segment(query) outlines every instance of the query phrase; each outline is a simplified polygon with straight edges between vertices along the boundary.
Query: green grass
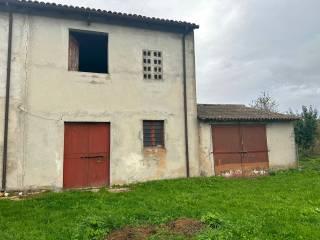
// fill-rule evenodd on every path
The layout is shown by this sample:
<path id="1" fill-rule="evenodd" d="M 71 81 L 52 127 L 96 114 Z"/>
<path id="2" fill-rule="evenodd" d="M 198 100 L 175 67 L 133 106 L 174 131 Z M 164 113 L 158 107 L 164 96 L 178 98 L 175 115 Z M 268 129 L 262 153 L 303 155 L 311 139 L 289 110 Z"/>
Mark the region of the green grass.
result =
<path id="1" fill-rule="evenodd" d="M 208 227 L 193 238 L 198 240 L 217 239 L 320 239 L 320 170 L 320 157 L 307 158 L 300 162 L 301 170 L 295 170 L 280 172 L 267 177 L 262 177 L 254 179 L 225 179 L 217 177 L 159 181 L 140 184 L 130 186 L 133 191 L 122 193 L 110 193 L 103 189 L 97 193 L 76 191 L 59 193 L 48 193 L 23 201 L 0 200 L 0 239 L 28 239 L 32 240 L 45 239 L 57 240 L 62 239 L 103 239 L 108 232 L 126 226 L 139 226 L 165 223 L 171 220 L 184 217 L 199 219 L 214 216 L 221 225 L 218 229 Z M 184 239 L 179 236 L 170 236 L 166 233 L 151 237 L 151 239 Z"/>
<path id="2" fill-rule="evenodd" d="M 320 171 L 320 156 L 310 156 L 308 157 L 301 157 L 301 160 L 299 162 L 299 167 L 302 169 L 306 169 Z"/>

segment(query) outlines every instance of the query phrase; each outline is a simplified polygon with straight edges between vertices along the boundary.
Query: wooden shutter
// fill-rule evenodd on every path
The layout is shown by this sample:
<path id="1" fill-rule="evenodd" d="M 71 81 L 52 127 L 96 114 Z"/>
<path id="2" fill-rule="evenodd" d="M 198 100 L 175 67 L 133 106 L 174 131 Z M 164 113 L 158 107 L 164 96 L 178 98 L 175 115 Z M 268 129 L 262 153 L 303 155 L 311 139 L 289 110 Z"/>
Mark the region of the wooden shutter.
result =
<path id="1" fill-rule="evenodd" d="M 69 37 L 69 59 L 68 70 L 71 71 L 79 71 L 79 44 L 77 40 L 71 35 Z"/>

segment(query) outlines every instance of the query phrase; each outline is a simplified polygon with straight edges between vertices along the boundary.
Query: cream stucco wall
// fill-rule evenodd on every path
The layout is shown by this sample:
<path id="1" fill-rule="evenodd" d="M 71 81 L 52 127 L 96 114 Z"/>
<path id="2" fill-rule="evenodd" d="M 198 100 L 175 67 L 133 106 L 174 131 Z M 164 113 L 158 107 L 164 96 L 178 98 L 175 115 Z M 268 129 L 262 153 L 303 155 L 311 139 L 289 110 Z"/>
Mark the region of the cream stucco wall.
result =
<path id="1" fill-rule="evenodd" d="M 297 161 L 295 139 L 293 122 L 276 122 L 267 124 L 267 138 L 269 153 L 269 163 L 270 169 L 274 170 L 283 169 L 293 168 L 297 167 Z"/>
<path id="2" fill-rule="evenodd" d="M 63 168 L 64 122 L 72 121 L 97 122 L 111 122 L 111 184 L 119 184 L 156 179 L 184 177 L 186 173 L 185 164 L 182 63 L 182 38 L 180 34 L 162 32 L 104 24 L 92 23 L 89 27 L 86 22 L 14 14 L 12 78 L 8 167 L 8 189 L 21 189 L 46 187 L 53 188 L 61 188 L 63 183 Z M 104 32 L 109 35 L 109 74 L 100 74 L 73 72 L 68 72 L 68 29 L 77 29 Z M 199 173 L 198 154 L 198 138 L 196 104 L 194 49 L 194 36 L 190 33 L 187 37 L 187 84 L 189 131 L 189 144 L 191 175 L 196 177 Z M 166 148 L 165 152 L 150 154 L 144 152 L 142 142 L 142 120 L 165 120 L 165 134 Z M 163 54 L 163 80 L 144 80 L 142 72 L 142 49 L 160 50 Z M 5 44 L 1 44 L 0 74 L 1 82 L 1 101 L 2 107 L 5 88 L 5 65 L 7 48 Z M 0 13 L 0 41 L 6 43 L 8 22 L 6 13 Z"/>
<path id="3" fill-rule="evenodd" d="M 297 167 L 296 166 L 297 161 L 296 156 L 296 151 L 294 135 L 294 131 L 293 122 L 274 122 L 272 123 L 266 123 L 266 130 L 268 150 L 269 164 L 271 170 L 285 169 Z M 212 143 L 212 136 L 211 125 L 207 123 L 200 121 L 199 124 L 199 148 L 200 170 L 201 175 L 206 176 L 214 176 L 214 159 Z"/>
<path id="4" fill-rule="evenodd" d="M 212 136 L 211 125 L 203 122 L 199 121 L 198 127 L 199 125 L 199 158 L 200 174 L 203 176 L 211 176 L 215 175 L 214 170 L 214 158 L 213 153 Z"/>
<path id="5" fill-rule="evenodd" d="M 14 21 L 13 26 L 16 30 L 12 33 L 15 40 L 12 44 L 11 84 L 10 95 L 10 110 L 9 114 L 10 122 L 8 138 L 8 158 L 10 159 L 7 164 L 7 176 L 8 174 L 7 183 L 8 185 L 21 186 L 23 181 L 24 157 L 23 155 L 24 147 L 23 141 L 25 132 L 24 133 L 25 127 L 24 126 L 25 116 L 20 109 L 25 100 L 25 94 L 26 86 L 25 79 L 27 75 L 27 71 L 25 70 L 27 55 L 27 46 L 26 44 L 28 36 L 26 33 L 28 30 L 27 23 L 27 19 L 18 15 L 16 21 Z M 7 68 L 7 58 L 8 36 L 8 14 L 0 13 L 0 42 L 1 40 L 0 49 L 0 79 L 1 83 L 0 92 L 0 117 L 4 120 L 4 104 Z M 2 119 L 0 126 L 1 137 L 0 140 L 1 158 L 0 163 L 2 171 L 3 128 L 3 121 Z"/>

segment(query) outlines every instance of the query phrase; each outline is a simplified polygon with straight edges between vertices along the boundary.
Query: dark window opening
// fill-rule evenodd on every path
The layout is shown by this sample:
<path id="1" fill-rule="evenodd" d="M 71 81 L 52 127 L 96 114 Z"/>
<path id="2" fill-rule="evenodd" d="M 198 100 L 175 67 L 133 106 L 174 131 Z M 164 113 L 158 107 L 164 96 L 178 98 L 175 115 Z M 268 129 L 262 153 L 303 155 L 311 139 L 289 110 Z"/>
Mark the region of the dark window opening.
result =
<path id="1" fill-rule="evenodd" d="M 91 32 L 73 31 L 73 30 L 69 32 L 69 71 L 89 72 L 96 73 L 108 73 L 108 36 L 104 33 Z"/>
<path id="2" fill-rule="evenodd" d="M 144 122 L 143 120 L 143 137 L 144 147 L 164 147 L 164 121 L 145 120 Z"/>

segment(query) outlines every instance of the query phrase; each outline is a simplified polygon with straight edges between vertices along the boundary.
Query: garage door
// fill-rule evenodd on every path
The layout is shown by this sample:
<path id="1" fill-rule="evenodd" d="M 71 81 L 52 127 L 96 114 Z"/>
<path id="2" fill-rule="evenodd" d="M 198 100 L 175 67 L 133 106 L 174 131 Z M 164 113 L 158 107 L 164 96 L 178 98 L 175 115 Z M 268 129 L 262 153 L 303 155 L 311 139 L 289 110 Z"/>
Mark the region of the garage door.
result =
<path id="1" fill-rule="evenodd" d="M 268 154 L 265 125 L 212 125 L 213 146 L 213 150 L 215 166 L 215 174 L 230 177 L 253 176 L 267 174 L 269 167 Z"/>
<path id="2" fill-rule="evenodd" d="M 64 188 L 74 188 L 95 187 L 99 187 L 109 185 L 110 148 L 110 125 L 106 123 L 66 123 L 65 126 L 64 153 L 64 165 L 63 182 Z"/>

